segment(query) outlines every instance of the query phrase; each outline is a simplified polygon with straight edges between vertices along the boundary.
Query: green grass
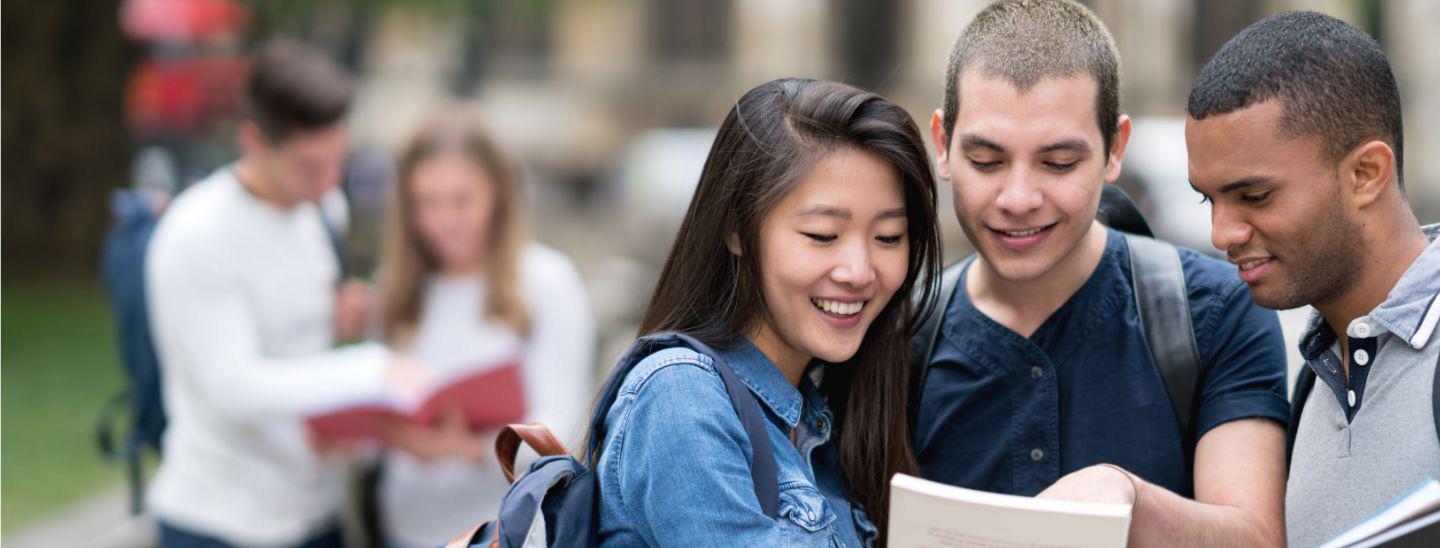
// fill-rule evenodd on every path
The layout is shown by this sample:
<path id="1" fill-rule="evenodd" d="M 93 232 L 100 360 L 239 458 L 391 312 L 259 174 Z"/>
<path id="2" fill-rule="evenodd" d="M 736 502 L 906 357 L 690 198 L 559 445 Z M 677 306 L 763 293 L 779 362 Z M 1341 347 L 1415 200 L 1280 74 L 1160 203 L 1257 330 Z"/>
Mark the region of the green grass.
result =
<path id="1" fill-rule="evenodd" d="M 0 480 L 3 484 L 3 507 L 0 518 L 9 532 L 100 490 L 123 482 L 123 467 L 106 462 L 97 451 L 92 428 L 101 406 L 124 384 L 108 304 L 97 283 L 12 283 L 0 289 L 0 408 Z"/>

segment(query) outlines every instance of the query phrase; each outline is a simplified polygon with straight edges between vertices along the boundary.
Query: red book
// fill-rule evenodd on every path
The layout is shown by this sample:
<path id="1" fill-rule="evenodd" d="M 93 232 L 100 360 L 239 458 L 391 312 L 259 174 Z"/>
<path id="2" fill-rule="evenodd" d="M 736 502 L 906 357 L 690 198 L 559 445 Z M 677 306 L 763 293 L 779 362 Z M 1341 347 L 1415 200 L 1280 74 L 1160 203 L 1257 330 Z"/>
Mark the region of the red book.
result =
<path id="1" fill-rule="evenodd" d="M 400 421 L 423 426 L 433 426 L 439 423 L 444 414 L 452 408 L 460 410 L 473 430 L 498 429 L 507 424 L 522 421 L 525 413 L 524 391 L 518 361 L 513 360 L 501 366 L 487 369 L 483 372 L 461 375 L 443 384 L 429 395 L 416 407 L 385 401 L 364 403 L 310 416 L 305 422 L 314 434 L 324 439 L 351 441 L 384 441 L 384 432 L 387 425 Z"/>

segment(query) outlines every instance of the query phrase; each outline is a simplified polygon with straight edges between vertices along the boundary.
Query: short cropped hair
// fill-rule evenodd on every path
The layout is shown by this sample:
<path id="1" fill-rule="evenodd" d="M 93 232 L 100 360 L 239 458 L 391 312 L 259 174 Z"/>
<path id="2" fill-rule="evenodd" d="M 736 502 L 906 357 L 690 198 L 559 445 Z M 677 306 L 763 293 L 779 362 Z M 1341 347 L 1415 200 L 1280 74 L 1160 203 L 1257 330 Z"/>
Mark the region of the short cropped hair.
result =
<path id="1" fill-rule="evenodd" d="M 1088 73 L 1096 79 L 1098 89 L 1096 114 L 1106 153 L 1118 128 L 1120 112 L 1119 57 L 1111 34 L 1095 14 L 1088 8 L 1071 0 L 1000 0 L 988 6 L 976 15 L 954 44 L 947 69 L 943 110 L 946 135 L 953 135 L 959 105 L 960 77 L 967 68 L 974 66 L 986 74 L 1003 78 L 1023 92 L 1045 77 Z"/>
<path id="2" fill-rule="evenodd" d="M 348 109 L 352 96 L 352 84 L 349 76 L 328 55 L 316 48 L 289 39 L 280 39 L 268 43 L 255 55 L 247 88 L 246 113 L 272 143 L 283 141 L 298 131 L 316 130 L 330 126 L 340 121 Z"/>
<path id="3" fill-rule="evenodd" d="M 1320 13 L 1303 11 L 1278 14 L 1253 24 L 1228 41 L 1202 69 L 1188 98 L 1187 115 L 1196 120 L 1235 111 L 1276 98 L 1283 100 L 1281 129 L 1291 137 L 1312 136 L 1320 140 L 1325 160 L 1336 163 L 1357 146 L 1370 139 L 1386 140 L 1395 149 L 1397 179 L 1403 191 L 1403 141 L 1400 96 L 1390 63 L 1378 43 L 1366 33 L 1342 21 Z"/>

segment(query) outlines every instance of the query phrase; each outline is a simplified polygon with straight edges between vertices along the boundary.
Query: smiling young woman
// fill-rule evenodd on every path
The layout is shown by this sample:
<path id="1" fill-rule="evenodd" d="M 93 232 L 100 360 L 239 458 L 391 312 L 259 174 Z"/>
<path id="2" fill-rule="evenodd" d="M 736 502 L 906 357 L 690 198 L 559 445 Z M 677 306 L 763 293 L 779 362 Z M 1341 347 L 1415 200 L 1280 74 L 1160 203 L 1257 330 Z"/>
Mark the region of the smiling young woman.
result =
<path id="1" fill-rule="evenodd" d="M 653 353 L 626 375 L 620 397 L 608 412 L 606 433 L 596 468 L 601 488 L 601 545 L 716 545 L 859 546 L 876 544 L 884 525 L 889 478 L 896 472 L 913 472 L 915 465 L 905 421 L 909 341 L 923 308 L 934 301 L 927 290 L 918 301 L 910 299 L 917 280 L 936 275 L 940 258 L 935 213 L 936 190 L 918 129 L 907 112 L 878 96 L 838 83 L 789 79 L 766 83 L 743 95 L 722 124 L 640 330 L 641 335 L 672 331 L 688 334 L 715 348 L 765 408 L 780 484 L 780 516 L 767 518 L 752 494 L 748 440 L 710 358 L 688 349 L 673 348 Z"/>

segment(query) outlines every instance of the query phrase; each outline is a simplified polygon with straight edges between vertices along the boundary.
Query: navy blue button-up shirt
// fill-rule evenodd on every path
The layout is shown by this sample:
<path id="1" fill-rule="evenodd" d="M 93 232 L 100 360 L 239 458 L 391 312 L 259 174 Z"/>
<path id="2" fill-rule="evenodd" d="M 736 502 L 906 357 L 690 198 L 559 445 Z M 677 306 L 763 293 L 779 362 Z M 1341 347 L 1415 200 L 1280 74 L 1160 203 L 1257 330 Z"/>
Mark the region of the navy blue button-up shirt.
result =
<path id="1" fill-rule="evenodd" d="M 1191 471 L 1186 464 L 1181 430 L 1141 327 L 1131 281 L 1129 250 L 1122 234 L 1111 230 L 1102 259 L 1089 280 L 1027 339 L 980 313 L 964 289 L 964 276 L 946 311 L 923 389 L 916 441 L 921 474 L 929 479 L 969 488 L 1009 494 L 1034 495 L 1069 473 L 1097 463 L 1113 463 L 1183 496 L 1193 496 Z M 1284 342 L 1275 312 L 1257 307 L 1233 266 L 1182 248 L 1181 257 L 1197 345 L 1203 361 L 1195 418 L 1198 436 L 1227 421 L 1263 416 L 1284 424 L 1287 419 Z"/>

